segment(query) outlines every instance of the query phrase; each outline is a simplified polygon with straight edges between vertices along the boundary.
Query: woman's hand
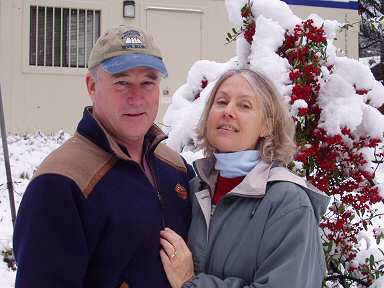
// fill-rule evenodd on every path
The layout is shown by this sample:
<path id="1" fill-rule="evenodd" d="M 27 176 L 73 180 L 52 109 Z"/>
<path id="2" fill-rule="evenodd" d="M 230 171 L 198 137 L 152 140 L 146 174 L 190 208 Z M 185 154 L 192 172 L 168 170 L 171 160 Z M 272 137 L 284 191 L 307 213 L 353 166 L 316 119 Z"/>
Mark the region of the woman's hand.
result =
<path id="1" fill-rule="evenodd" d="M 160 243 L 163 249 L 160 252 L 160 256 L 168 279 L 170 283 L 173 288 L 180 288 L 185 282 L 189 280 L 194 276 L 192 255 L 186 244 L 182 238 L 175 232 L 168 228 L 166 228 L 160 232 Z"/>

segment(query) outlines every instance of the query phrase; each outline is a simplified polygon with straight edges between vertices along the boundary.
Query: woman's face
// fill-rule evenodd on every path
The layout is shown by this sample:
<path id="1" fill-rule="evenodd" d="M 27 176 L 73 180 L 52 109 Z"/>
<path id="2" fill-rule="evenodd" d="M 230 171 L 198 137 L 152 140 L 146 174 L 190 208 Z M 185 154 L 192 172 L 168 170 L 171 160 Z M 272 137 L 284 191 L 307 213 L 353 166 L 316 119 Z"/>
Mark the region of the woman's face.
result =
<path id="1" fill-rule="evenodd" d="M 260 98 L 253 90 L 246 79 L 238 74 L 230 77 L 223 82 L 217 91 L 207 119 L 207 139 L 210 144 L 220 152 L 233 152 L 245 150 L 255 149 L 257 143 L 259 138 L 266 136 L 266 130 L 263 120 L 261 102 Z"/>

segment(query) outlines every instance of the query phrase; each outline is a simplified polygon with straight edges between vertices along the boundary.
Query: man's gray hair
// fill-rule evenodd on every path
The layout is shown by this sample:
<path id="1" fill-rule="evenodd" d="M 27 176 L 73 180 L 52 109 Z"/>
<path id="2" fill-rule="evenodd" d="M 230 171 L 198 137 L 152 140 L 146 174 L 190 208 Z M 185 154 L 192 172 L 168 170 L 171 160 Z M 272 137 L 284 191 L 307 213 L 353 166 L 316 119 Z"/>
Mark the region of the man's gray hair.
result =
<path id="1" fill-rule="evenodd" d="M 95 80 L 96 83 L 99 79 L 99 75 L 98 70 L 100 65 L 97 65 L 93 67 L 89 69 L 88 69 L 91 74 Z"/>

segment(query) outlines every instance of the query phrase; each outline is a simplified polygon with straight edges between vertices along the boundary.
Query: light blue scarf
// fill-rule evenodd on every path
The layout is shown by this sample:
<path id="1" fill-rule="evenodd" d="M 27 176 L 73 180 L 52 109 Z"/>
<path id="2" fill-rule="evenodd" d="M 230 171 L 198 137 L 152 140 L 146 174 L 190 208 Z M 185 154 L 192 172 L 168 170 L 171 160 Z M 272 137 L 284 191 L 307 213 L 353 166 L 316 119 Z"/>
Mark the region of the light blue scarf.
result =
<path id="1" fill-rule="evenodd" d="M 227 153 L 214 153 L 216 160 L 215 169 L 220 171 L 220 176 L 227 178 L 233 178 L 247 175 L 257 164 L 261 159 L 259 151 L 255 150 L 245 150 L 243 151 Z"/>

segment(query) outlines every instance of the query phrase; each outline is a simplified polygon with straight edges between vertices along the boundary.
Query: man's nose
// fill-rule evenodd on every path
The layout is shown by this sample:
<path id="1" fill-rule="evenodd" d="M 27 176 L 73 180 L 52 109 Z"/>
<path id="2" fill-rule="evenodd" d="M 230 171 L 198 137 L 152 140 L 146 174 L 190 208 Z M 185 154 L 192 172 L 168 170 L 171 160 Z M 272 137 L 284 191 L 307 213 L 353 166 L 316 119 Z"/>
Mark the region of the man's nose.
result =
<path id="1" fill-rule="evenodd" d="M 129 99 L 130 98 L 136 98 L 141 95 L 140 88 L 140 87 L 136 85 L 133 85 L 129 87 L 126 92 Z"/>
<path id="2" fill-rule="evenodd" d="M 124 97 L 125 97 L 125 101 L 130 105 L 138 105 L 142 104 L 143 100 L 143 94 L 140 88 L 141 87 L 133 86 L 128 89 L 127 90 Z"/>

